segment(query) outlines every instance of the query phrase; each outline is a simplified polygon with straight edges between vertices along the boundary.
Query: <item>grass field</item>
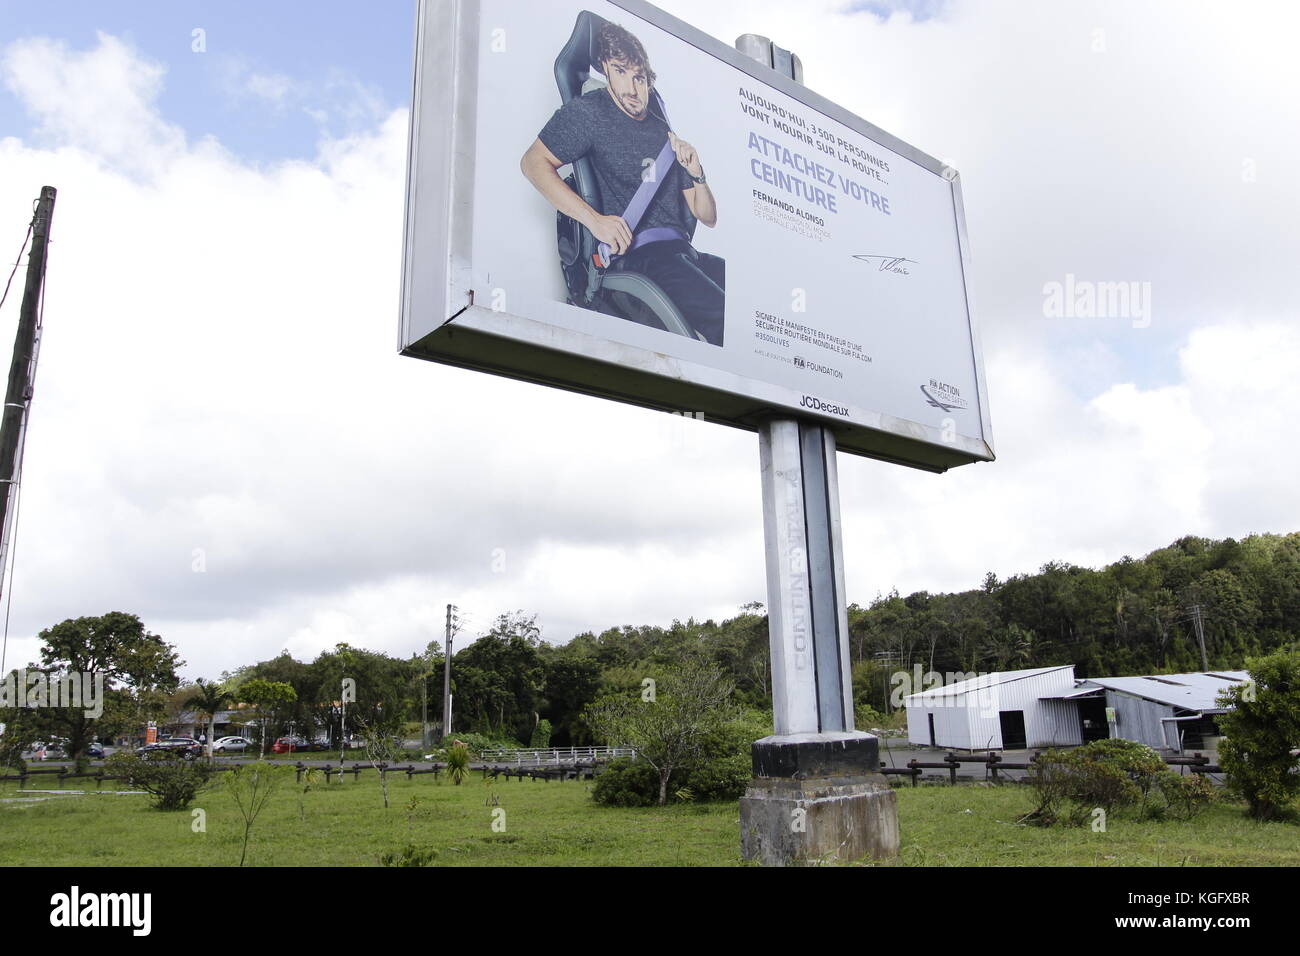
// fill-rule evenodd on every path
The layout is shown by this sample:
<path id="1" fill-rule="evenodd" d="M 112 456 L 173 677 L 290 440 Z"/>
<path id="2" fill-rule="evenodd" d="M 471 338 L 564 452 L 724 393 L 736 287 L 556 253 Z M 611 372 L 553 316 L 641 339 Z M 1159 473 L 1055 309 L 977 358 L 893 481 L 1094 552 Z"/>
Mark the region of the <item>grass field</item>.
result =
<path id="1" fill-rule="evenodd" d="M 381 854 L 413 843 L 438 850 L 434 865 L 559 865 L 738 866 L 738 811 L 735 804 L 676 805 L 665 809 L 613 809 L 592 805 L 585 781 L 486 783 L 475 773 L 462 786 L 399 775 L 389 781 L 390 808 L 385 811 L 377 778 L 373 774 L 300 792 L 291 775 L 258 819 L 250 843 L 247 866 L 376 865 Z M 1030 806 L 1030 793 L 1016 787 L 925 786 L 898 790 L 903 865 L 1108 866 L 1300 865 L 1300 824 L 1253 824 L 1235 803 L 1215 804 L 1193 822 L 1142 822 L 1113 817 L 1105 834 L 1087 828 L 1043 830 L 1014 823 Z M 9 783 L 0 785 L 0 863 L 8 865 L 236 865 L 240 856 L 243 822 L 229 795 L 220 786 L 200 795 L 188 811 L 166 813 L 150 809 L 144 796 L 103 792 L 70 797 L 24 791 Z M 194 832 L 194 808 L 204 810 L 206 832 Z M 504 833 L 491 828 L 495 815 Z"/>

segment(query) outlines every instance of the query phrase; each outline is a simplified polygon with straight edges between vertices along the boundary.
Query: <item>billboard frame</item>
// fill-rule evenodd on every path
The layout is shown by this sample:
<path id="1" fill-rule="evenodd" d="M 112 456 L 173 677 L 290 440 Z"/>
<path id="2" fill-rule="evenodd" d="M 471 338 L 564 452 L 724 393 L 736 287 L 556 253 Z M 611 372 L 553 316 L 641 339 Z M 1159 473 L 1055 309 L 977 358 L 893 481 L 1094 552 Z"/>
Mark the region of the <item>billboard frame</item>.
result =
<path id="1" fill-rule="evenodd" d="M 493 309 L 473 300 L 471 261 L 480 0 L 420 0 L 416 16 L 414 85 L 410 123 L 398 349 L 400 354 L 667 411 L 689 410 L 709 420 L 755 431 L 770 418 L 799 416 L 831 428 L 841 451 L 936 472 L 965 463 L 994 460 L 982 351 L 971 287 L 971 262 L 959 172 L 807 88 L 643 0 L 608 0 L 614 5 L 850 129 L 950 183 L 981 436 L 946 435 L 934 426 L 873 411 L 854 422 L 799 405 L 800 392 L 687 360 Z M 415 301 L 442 303 L 440 323 L 415 342 L 411 333 Z M 433 101 L 429 118 L 444 135 L 420 140 L 421 117 Z"/>

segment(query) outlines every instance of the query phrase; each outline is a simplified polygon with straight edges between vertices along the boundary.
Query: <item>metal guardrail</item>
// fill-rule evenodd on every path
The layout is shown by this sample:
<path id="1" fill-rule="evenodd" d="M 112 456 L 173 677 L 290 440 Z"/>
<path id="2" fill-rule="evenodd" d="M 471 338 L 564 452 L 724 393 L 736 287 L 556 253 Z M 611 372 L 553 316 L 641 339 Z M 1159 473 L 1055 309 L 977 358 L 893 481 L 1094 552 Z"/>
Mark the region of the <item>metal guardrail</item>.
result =
<path id="1" fill-rule="evenodd" d="M 612 760 L 619 757 L 636 757 L 635 748 L 625 747 L 576 747 L 574 748 L 551 748 L 484 750 L 479 752 L 479 760 L 485 763 L 541 766 L 546 765 L 557 766 L 574 763 Z"/>

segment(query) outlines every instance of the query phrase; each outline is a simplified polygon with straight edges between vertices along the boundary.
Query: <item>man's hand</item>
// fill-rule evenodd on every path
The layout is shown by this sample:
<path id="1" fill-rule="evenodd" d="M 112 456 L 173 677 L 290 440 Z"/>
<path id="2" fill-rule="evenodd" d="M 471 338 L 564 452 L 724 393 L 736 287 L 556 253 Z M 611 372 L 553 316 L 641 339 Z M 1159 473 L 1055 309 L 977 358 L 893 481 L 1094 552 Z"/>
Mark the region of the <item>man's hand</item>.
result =
<path id="1" fill-rule="evenodd" d="M 678 161 L 694 178 L 703 175 L 702 165 L 694 147 L 687 142 L 677 137 L 673 132 L 669 131 L 669 141 L 676 155 Z"/>
<path id="2" fill-rule="evenodd" d="M 621 217 L 595 214 L 589 226 L 591 232 L 599 242 L 607 243 L 611 248 L 612 254 L 621 255 L 629 249 L 633 241 L 631 232 L 626 223 Z"/>

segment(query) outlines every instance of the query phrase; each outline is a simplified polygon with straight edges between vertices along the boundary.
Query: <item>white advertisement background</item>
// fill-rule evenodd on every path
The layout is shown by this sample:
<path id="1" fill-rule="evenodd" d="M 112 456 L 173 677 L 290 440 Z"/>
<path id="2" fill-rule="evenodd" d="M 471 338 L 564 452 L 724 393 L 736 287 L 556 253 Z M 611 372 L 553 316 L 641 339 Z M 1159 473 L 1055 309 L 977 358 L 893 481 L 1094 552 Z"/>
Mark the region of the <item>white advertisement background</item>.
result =
<path id="1" fill-rule="evenodd" d="M 981 439 L 974 366 L 950 183 L 702 51 L 607 2 L 520 3 L 484 0 L 481 14 L 472 268 L 476 302 L 515 314 L 779 385 L 850 409 L 858 421 L 880 413 L 941 428 L 951 418 L 959 435 Z M 560 103 L 553 63 L 583 8 L 625 26 L 645 45 L 674 132 L 696 146 L 718 204 L 718 225 L 697 227 L 693 245 L 726 260 L 727 323 L 723 348 L 566 304 L 556 245 L 555 211 L 521 174 L 518 161 Z M 799 172 L 749 149 L 749 133 L 755 132 L 887 197 L 891 213 L 887 216 L 829 184 L 816 184 L 835 197 L 838 213 L 830 213 L 752 175 L 750 160 L 755 157 L 788 174 Z M 883 183 L 742 111 L 741 87 L 857 145 L 889 164 Z M 794 339 L 787 350 L 755 338 L 756 309 L 858 343 L 872 359 L 870 364 Z M 831 239 L 817 242 L 755 216 L 754 189 L 825 218 Z M 929 405 L 920 388 L 933 378 L 958 389 L 967 406 L 946 411 Z M 800 357 L 842 371 L 840 379 L 755 354 L 756 349 Z M 881 259 L 858 260 L 857 255 L 907 258 L 908 276 L 880 270 Z M 801 295 L 806 311 L 793 311 Z"/>

